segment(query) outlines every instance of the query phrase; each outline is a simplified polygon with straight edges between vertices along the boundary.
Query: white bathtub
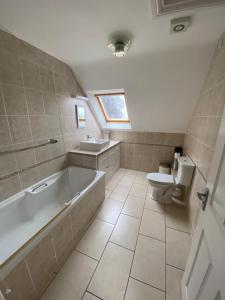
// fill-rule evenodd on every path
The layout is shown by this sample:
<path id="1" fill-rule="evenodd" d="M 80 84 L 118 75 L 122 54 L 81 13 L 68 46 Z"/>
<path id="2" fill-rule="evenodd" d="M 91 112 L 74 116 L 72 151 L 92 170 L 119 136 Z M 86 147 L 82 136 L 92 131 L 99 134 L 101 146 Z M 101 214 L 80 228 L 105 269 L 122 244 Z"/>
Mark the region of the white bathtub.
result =
<path id="1" fill-rule="evenodd" d="M 104 172 L 76 167 L 69 167 L 42 180 L 36 184 L 0 203 L 0 267 L 15 253 L 20 249 L 38 233 L 43 231 L 47 224 L 51 224 L 56 218 L 74 206 L 98 181 L 104 174 Z"/>

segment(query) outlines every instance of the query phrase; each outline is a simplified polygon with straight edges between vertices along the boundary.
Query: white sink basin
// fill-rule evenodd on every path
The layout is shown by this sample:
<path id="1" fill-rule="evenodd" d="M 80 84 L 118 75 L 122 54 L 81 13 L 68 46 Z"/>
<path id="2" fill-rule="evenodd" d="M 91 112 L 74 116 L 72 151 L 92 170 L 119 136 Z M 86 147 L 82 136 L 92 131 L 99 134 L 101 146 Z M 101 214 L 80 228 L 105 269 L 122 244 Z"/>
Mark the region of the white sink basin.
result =
<path id="1" fill-rule="evenodd" d="M 93 138 L 88 140 L 82 141 L 80 143 L 80 150 L 92 151 L 97 152 L 101 150 L 107 146 L 109 145 L 110 141 L 105 139 L 97 139 Z"/>

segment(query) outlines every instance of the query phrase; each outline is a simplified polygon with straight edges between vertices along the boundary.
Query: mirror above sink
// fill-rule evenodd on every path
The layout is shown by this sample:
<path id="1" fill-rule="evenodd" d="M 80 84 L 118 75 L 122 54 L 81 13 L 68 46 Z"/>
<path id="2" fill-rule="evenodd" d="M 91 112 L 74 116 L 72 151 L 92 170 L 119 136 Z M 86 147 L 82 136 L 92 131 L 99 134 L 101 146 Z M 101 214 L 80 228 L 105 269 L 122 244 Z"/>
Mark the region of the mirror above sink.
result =
<path id="1" fill-rule="evenodd" d="M 80 142 L 80 150 L 88 151 L 97 152 L 103 149 L 109 145 L 110 141 L 106 139 L 90 138 L 86 140 Z"/>

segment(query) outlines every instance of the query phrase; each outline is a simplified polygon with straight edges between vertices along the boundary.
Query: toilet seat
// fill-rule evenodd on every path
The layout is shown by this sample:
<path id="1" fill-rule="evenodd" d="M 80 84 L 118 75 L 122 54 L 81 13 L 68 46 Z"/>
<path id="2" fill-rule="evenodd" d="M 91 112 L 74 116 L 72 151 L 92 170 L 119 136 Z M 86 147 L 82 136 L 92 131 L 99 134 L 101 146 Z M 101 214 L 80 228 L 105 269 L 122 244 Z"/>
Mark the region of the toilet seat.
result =
<path id="1" fill-rule="evenodd" d="M 157 183 L 161 185 L 173 185 L 175 184 L 173 175 L 164 174 L 162 173 L 151 173 L 147 174 L 147 179 L 151 182 L 157 184 Z"/>

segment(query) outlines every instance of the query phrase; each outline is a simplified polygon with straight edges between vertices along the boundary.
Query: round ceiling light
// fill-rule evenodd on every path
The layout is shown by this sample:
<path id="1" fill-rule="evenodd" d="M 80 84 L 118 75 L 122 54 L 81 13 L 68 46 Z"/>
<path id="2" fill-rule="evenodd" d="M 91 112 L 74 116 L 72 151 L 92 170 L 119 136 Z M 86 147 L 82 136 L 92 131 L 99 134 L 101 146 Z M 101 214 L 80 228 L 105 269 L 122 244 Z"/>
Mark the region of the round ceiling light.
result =
<path id="1" fill-rule="evenodd" d="M 108 47 L 111 51 L 112 50 L 114 56 L 117 57 L 124 57 L 126 54 L 130 46 L 131 42 L 131 40 L 127 39 L 120 39 L 116 40 L 113 40 L 109 41 Z"/>

